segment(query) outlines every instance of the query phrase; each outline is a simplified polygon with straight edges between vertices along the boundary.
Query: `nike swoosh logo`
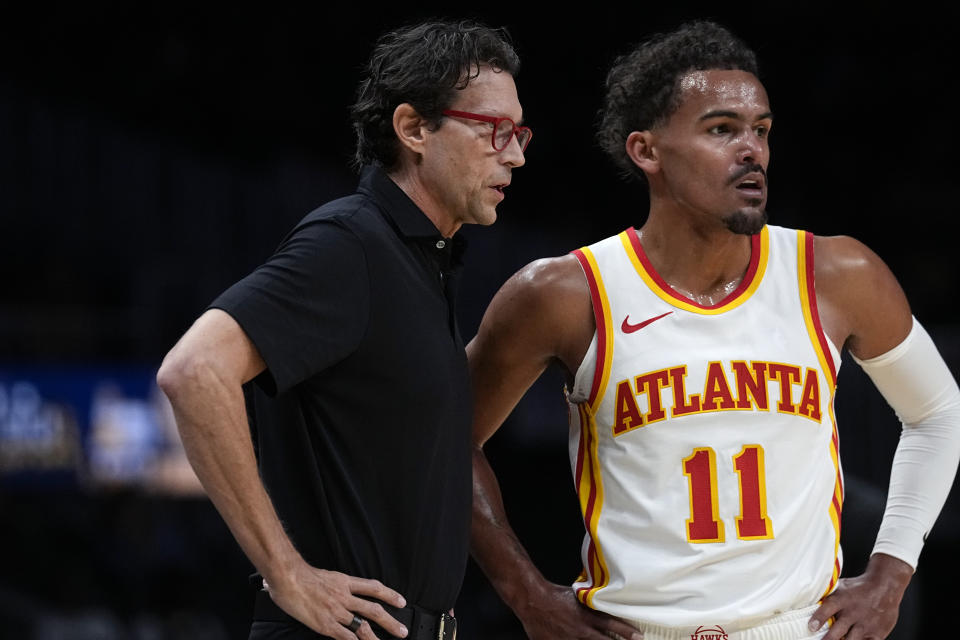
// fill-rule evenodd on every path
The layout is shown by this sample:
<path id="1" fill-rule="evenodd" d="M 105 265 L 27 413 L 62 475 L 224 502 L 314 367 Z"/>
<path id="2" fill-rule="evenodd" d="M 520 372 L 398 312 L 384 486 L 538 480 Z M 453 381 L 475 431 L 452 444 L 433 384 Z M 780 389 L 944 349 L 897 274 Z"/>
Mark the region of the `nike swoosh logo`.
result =
<path id="1" fill-rule="evenodd" d="M 648 319 L 636 324 L 629 323 L 629 315 L 625 317 L 621 326 L 621 330 L 625 333 L 631 333 L 640 330 L 653 322 L 662 318 L 672 313 L 672 310 L 665 313 Z"/>

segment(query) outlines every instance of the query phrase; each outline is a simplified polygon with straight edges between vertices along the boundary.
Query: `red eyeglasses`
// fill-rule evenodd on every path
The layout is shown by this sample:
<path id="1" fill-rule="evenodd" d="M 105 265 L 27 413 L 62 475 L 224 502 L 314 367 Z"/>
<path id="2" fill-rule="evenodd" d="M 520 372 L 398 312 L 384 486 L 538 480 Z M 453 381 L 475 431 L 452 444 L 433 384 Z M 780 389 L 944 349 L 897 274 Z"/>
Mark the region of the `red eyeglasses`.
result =
<path id="1" fill-rule="evenodd" d="M 533 135 L 529 127 L 518 127 L 510 118 L 502 117 L 496 117 L 454 110 L 443 110 L 442 115 L 468 119 L 490 123 L 494 125 L 491 141 L 494 149 L 498 152 L 503 151 L 509 144 L 515 134 L 522 151 L 526 149 Z"/>

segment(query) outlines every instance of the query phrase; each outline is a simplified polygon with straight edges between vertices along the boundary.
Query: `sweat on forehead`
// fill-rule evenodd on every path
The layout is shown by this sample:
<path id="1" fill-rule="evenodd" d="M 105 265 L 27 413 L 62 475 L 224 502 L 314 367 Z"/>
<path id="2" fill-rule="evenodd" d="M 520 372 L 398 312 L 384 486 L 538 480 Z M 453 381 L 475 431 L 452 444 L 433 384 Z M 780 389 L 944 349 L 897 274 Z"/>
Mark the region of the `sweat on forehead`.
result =
<path id="1" fill-rule="evenodd" d="M 697 94 L 711 97 L 717 100 L 748 103 L 767 102 L 765 89 L 758 79 L 749 72 L 737 70 L 718 70 L 697 70 L 686 73 L 678 80 L 678 89 L 674 107 L 692 94 Z"/>

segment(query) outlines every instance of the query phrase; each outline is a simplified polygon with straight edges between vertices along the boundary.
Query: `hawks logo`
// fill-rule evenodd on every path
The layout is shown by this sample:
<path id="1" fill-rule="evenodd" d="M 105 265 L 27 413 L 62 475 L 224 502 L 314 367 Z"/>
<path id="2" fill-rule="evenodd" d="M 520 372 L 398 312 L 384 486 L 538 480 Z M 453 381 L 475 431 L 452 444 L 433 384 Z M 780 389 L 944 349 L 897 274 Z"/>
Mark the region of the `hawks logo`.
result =
<path id="1" fill-rule="evenodd" d="M 694 633 L 690 635 L 691 640 L 727 640 L 729 635 L 718 625 L 716 626 L 707 628 L 702 626 L 698 627 Z"/>

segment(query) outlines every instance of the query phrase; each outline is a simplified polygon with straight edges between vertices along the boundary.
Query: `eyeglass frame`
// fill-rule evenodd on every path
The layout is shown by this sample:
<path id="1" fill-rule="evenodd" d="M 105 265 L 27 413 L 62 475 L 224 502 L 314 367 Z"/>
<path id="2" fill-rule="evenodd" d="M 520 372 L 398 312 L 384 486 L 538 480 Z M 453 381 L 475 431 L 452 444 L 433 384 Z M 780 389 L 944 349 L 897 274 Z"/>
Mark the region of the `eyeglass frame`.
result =
<path id="1" fill-rule="evenodd" d="M 506 117 L 498 117 L 455 110 L 442 110 L 442 115 L 446 116 L 463 118 L 478 121 L 490 123 L 494 125 L 491 137 L 491 143 L 495 151 L 499 153 L 506 149 L 512 139 L 516 137 L 519 144 L 520 140 L 518 133 L 524 131 L 528 133 L 528 137 L 525 143 L 521 145 L 521 151 L 524 152 L 532 139 L 533 133 L 529 127 L 523 126 L 517 126 L 515 122 L 510 118 Z M 496 136 L 499 124 L 504 121 L 508 121 L 512 126 L 512 130 L 511 135 L 507 142 L 502 148 L 498 148 L 496 144 Z"/>

